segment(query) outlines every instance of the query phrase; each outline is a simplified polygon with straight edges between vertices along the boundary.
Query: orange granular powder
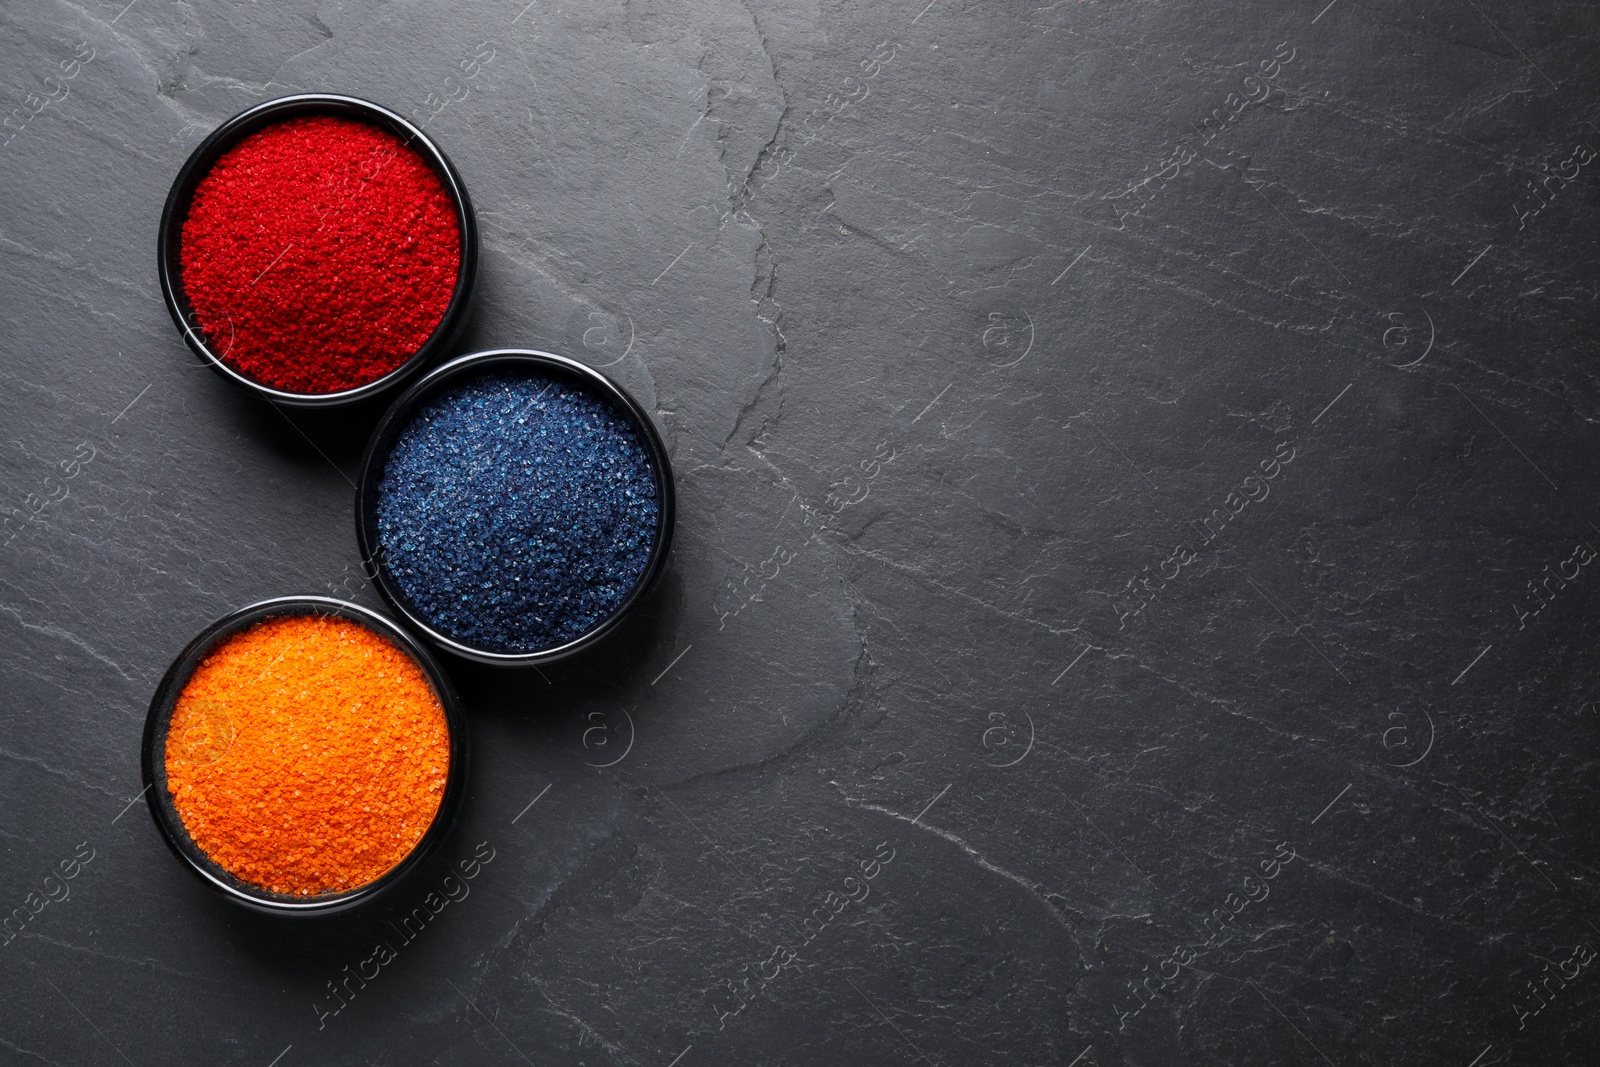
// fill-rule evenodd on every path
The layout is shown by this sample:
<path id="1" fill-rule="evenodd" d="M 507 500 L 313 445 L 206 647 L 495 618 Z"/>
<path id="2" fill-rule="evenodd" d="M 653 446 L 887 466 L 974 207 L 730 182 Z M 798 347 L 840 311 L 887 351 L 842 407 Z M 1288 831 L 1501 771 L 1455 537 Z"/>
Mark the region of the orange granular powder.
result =
<path id="1" fill-rule="evenodd" d="M 383 875 L 416 847 L 440 808 L 449 765 L 449 738 L 442 704 L 424 672 L 408 654 L 368 628 L 341 617 L 301 615 L 267 619 L 227 640 L 206 656 L 179 696 L 170 722 L 165 755 L 168 788 L 187 832 L 211 859 L 241 880 L 278 893 L 306 896 L 354 889 Z"/>

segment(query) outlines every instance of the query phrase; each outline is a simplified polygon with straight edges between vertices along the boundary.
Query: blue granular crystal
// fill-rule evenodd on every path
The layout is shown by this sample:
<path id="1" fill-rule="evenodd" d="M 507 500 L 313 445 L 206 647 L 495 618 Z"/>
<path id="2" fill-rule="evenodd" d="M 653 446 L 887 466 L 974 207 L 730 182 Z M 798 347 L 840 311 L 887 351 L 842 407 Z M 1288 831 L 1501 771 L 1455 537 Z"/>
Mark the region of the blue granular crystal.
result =
<path id="1" fill-rule="evenodd" d="M 424 404 L 400 433 L 385 462 L 375 497 L 380 563 L 415 611 L 438 631 L 465 645 L 497 653 L 530 653 L 556 647 L 578 638 L 616 611 L 645 573 L 660 521 L 660 490 L 656 468 L 629 415 L 596 391 L 559 372 L 493 369 L 444 391 Z"/>

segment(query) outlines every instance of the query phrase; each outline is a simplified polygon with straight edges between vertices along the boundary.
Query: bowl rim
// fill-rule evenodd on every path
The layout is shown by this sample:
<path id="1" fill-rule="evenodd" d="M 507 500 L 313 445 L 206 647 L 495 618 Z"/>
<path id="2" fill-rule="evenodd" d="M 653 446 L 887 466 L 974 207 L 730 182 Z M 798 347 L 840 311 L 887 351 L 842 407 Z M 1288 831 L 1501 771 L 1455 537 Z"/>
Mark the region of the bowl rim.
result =
<path id="1" fill-rule="evenodd" d="M 675 485 L 665 442 L 646 410 L 629 392 L 600 371 L 569 357 L 538 349 L 500 348 L 465 354 L 432 370 L 393 402 L 370 436 L 357 483 L 355 506 L 356 535 L 363 568 L 387 604 L 430 642 L 453 654 L 482 663 L 505 666 L 540 666 L 584 652 L 616 631 L 663 576 L 670 553 L 676 518 Z M 518 366 L 564 373 L 601 392 L 630 418 L 655 468 L 658 487 L 658 521 L 655 540 L 643 573 L 617 608 L 579 636 L 563 644 L 531 652 L 498 652 L 469 645 L 440 631 L 411 604 L 381 564 L 382 551 L 376 525 L 377 491 L 382 469 L 396 439 L 421 405 L 450 385 L 494 368 Z"/>
<path id="2" fill-rule="evenodd" d="M 306 93 L 283 96 L 252 106 L 220 124 L 195 147 L 173 181 L 162 210 L 157 243 L 158 277 L 166 306 L 188 347 L 223 377 L 274 402 L 288 406 L 323 408 L 355 403 L 391 389 L 416 374 L 428 361 L 455 342 L 462 330 L 476 280 L 479 256 L 479 237 L 475 213 L 465 185 L 450 158 L 422 129 L 397 113 L 368 100 L 339 94 Z M 294 393 L 256 380 L 228 365 L 206 339 L 182 284 L 182 230 L 196 188 L 222 155 L 250 134 L 291 117 L 326 113 L 362 121 L 396 135 L 406 147 L 418 152 L 441 180 L 456 209 L 461 246 L 456 283 L 442 317 L 426 341 L 399 366 L 378 379 L 350 389 L 320 394 Z"/>
<path id="3" fill-rule="evenodd" d="M 396 622 L 361 605 L 322 596 L 282 596 L 252 603 L 220 617 L 202 629 L 171 662 L 151 700 L 144 727 L 141 754 L 141 772 L 147 804 L 163 840 L 186 868 L 215 892 L 252 910 L 281 915 L 326 915 L 366 904 L 389 890 L 423 862 L 451 830 L 465 796 L 470 754 L 466 719 L 455 688 L 430 650 Z M 268 618 L 300 615 L 333 615 L 361 624 L 394 643 L 417 663 L 432 684 L 443 708 L 450 748 L 450 761 L 444 792 L 431 824 L 410 851 L 396 864 L 373 881 L 343 892 L 311 897 L 290 897 L 250 885 L 211 860 L 187 832 L 166 788 L 165 757 L 167 730 L 178 697 L 204 657 L 223 641 Z"/>

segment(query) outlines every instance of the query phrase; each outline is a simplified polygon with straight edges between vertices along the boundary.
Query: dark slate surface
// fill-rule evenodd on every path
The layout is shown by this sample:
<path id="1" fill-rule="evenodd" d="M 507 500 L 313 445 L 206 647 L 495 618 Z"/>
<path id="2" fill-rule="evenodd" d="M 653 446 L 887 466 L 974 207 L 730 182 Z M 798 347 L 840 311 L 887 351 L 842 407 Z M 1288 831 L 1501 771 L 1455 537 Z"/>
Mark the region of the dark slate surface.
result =
<path id="1" fill-rule="evenodd" d="M 1596 343 L 1600 8 L 1566 0 L 1198 4 L 989 2 L 201 3 L 29 0 L 0 11 L 5 130 L 0 231 L 3 732 L 0 736 L 0 908 L 21 908 L 75 852 L 93 859 L 0 950 L 0 1061 L 22 1064 L 1015 1064 L 1589 1064 L 1600 1058 L 1597 885 L 1600 718 Z M 486 235 L 480 299 L 462 349 L 540 345 L 603 366 L 654 411 L 674 453 L 682 516 L 670 573 L 639 619 L 601 651 L 538 675 L 457 665 L 478 756 L 463 821 L 430 866 L 370 912 L 299 925 L 248 914 L 211 895 L 169 856 L 136 796 L 144 705 L 171 656 L 212 617 L 273 594 L 332 593 L 377 606 L 357 567 L 349 485 L 371 419 L 289 416 L 232 387 L 187 355 L 159 298 L 153 248 L 166 186 L 206 129 L 257 101 L 309 89 L 355 93 L 419 117 L 464 172 Z M 396 926 L 476 850 L 494 858 L 409 942 Z M 381 940 L 398 951 L 338 1012 L 328 984 L 364 967 Z"/>

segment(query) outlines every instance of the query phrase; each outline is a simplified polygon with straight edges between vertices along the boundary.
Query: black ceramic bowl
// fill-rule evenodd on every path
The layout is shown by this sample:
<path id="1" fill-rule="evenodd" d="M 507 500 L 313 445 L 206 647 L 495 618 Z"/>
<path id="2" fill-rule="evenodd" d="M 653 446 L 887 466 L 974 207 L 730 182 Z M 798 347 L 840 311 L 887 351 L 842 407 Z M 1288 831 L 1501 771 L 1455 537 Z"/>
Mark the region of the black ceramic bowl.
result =
<path id="1" fill-rule="evenodd" d="M 174 180 L 163 210 L 158 239 L 158 266 L 160 282 L 167 307 L 189 347 L 222 376 L 276 403 L 305 407 L 330 407 L 366 399 L 407 381 L 452 344 L 462 328 L 475 281 L 479 251 L 479 238 L 473 209 L 463 181 L 443 151 L 417 127 L 395 113 L 370 102 L 351 97 L 322 94 L 303 94 L 276 99 L 256 106 L 224 122 L 196 147 Z M 225 352 L 227 340 L 209 338 L 201 328 L 183 285 L 181 255 L 182 231 L 195 190 L 223 154 L 248 135 L 284 120 L 304 115 L 331 115 L 359 121 L 394 134 L 420 155 L 435 172 L 455 205 L 461 237 L 460 263 L 455 288 L 443 316 L 426 342 L 405 362 L 385 376 L 358 387 L 334 393 L 310 394 L 284 391 L 250 377 L 224 362 L 218 346 Z"/>
<path id="2" fill-rule="evenodd" d="M 160 833 L 179 860 L 211 888 L 234 902 L 259 911 L 284 915 L 326 915 L 366 903 L 385 892 L 423 861 L 450 829 L 465 792 L 468 756 L 467 728 L 457 695 L 432 654 L 410 634 L 379 614 L 354 604 L 325 597 L 281 597 L 247 606 L 210 624 L 178 655 L 159 684 L 150 705 L 143 738 L 142 773 L 148 804 Z M 443 797 L 432 824 L 408 855 L 379 878 L 346 892 L 307 897 L 275 893 L 237 878 L 208 857 L 188 834 L 168 792 L 165 761 L 169 722 L 179 695 L 205 656 L 225 640 L 267 618 L 310 614 L 341 617 L 358 623 L 392 642 L 418 664 L 430 681 L 443 707 L 450 740 L 450 763 Z"/>
<path id="3" fill-rule="evenodd" d="M 442 649 L 479 662 L 510 666 L 538 665 L 563 659 L 587 649 L 615 631 L 661 576 L 669 553 L 675 518 L 675 493 L 671 468 L 664 443 L 645 409 L 626 391 L 604 375 L 573 359 L 536 350 L 504 349 L 465 355 L 432 371 L 398 398 L 379 422 L 366 451 L 356 499 L 356 533 L 362 558 L 382 597 L 417 630 Z M 605 399 L 629 420 L 649 455 L 657 479 L 659 519 L 655 540 L 643 573 L 617 608 L 577 637 L 561 645 L 530 652 L 502 652 L 469 645 L 441 631 L 407 597 L 382 562 L 377 524 L 378 487 L 387 458 L 400 434 L 424 404 L 447 389 L 489 370 L 525 368 L 564 378 Z"/>

